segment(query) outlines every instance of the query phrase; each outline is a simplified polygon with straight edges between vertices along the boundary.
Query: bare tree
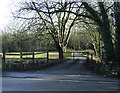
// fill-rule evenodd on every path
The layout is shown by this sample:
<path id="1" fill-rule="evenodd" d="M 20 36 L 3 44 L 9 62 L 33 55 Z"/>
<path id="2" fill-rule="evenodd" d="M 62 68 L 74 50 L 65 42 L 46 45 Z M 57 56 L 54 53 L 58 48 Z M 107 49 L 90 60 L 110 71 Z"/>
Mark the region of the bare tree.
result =
<path id="1" fill-rule="evenodd" d="M 31 20 L 29 19 L 35 20 L 36 23 L 34 25 L 37 23 L 39 23 L 39 26 L 43 27 L 46 31 L 47 32 L 51 35 L 56 45 L 56 47 L 59 53 L 59 58 L 63 58 L 63 52 L 64 52 L 68 42 L 70 35 L 70 33 L 73 27 L 77 20 L 77 17 L 79 16 L 69 13 L 71 12 L 66 13 L 68 12 L 59 12 L 51 13 L 51 11 L 55 11 L 61 9 L 63 10 L 61 11 L 73 11 L 79 14 L 81 9 L 80 7 L 77 7 L 77 4 L 73 2 L 69 2 L 65 1 L 65 2 L 60 1 L 58 2 L 49 1 L 45 2 L 47 1 L 41 2 L 41 3 L 36 1 L 35 3 L 33 0 L 30 2 L 25 2 L 23 3 L 21 8 L 19 9 L 19 13 L 23 14 L 24 13 L 28 14 L 26 15 L 28 16 L 32 16 L 30 17 L 20 16 L 19 14 L 18 18 L 28 19 Z M 35 16 L 28 15 L 31 14 L 32 11 L 32 15 L 34 14 Z"/>
<path id="2" fill-rule="evenodd" d="M 112 37 L 112 30 L 110 24 L 110 18 L 109 20 L 110 14 L 108 14 L 108 10 L 111 9 L 112 6 L 113 8 L 113 4 L 108 7 L 107 8 L 104 2 L 97 2 L 97 6 L 91 6 L 91 5 L 86 2 L 81 2 L 81 5 L 76 6 L 79 7 L 81 7 L 83 12 L 78 13 L 70 10 L 71 11 L 65 10 L 64 11 L 61 7 L 59 10 L 55 10 L 48 13 L 52 14 L 60 12 L 64 12 L 71 13 L 84 19 L 85 18 L 87 18 L 94 21 L 94 25 L 95 23 L 99 28 L 99 32 L 101 35 L 103 43 L 104 43 L 105 55 L 106 59 L 105 57 L 106 62 L 112 61 L 116 61 L 113 59 L 115 58 L 114 43 Z M 73 2 L 77 4 L 78 3 L 80 2 L 78 2 Z M 94 8 L 95 7 L 97 8 L 97 10 Z"/>

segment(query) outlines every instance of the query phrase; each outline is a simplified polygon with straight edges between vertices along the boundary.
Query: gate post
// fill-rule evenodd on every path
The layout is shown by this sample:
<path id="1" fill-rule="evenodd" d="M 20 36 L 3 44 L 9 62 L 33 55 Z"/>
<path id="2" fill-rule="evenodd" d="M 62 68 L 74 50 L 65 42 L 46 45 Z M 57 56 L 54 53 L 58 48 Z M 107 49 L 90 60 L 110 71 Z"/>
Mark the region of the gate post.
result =
<path id="1" fill-rule="evenodd" d="M 5 64 L 5 51 L 3 51 L 3 61 Z"/>
<path id="2" fill-rule="evenodd" d="M 89 52 L 87 52 L 87 60 L 89 60 Z"/>
<path id="3" fill-rule="evenodd" d="M 20 52 L 20 60 L 22 64 L 22 52 Z"/>
<path id="4" fill-rule="evenodd" d="M 34 53 L 33 51 L 32 55 L 33 63 L 34 61 L 34 57 L 35 59 Z"/>
<path id="5" fill-rule="evenodd" d="M 47 64 L 49 61 L 49 52 L 47 50 Z"/>
<path id="6" fill-rule="evenodd" d="M 74 52 L 72 52 L 73 62 L 74 60 Z"/>

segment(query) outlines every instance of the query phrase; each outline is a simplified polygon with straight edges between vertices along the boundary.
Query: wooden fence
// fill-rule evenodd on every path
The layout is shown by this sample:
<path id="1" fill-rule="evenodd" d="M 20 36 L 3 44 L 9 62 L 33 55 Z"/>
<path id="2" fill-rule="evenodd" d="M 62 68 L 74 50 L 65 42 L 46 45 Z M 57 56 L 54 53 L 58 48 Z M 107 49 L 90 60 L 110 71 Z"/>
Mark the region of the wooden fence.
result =
<path id="1" fill-rule="evenodd" d="M 49 55 L 48 52 L 40 52 L 40 53 L 37 53 L 37 52 L 29 52 L 27 53 L 27 52 L 21 52 L 17 54 L 16 53 L 3 53 L 3 56 L 2 57 L 4 63 L 6 61 L 6 59 L 10 59 L 10 58 L 8 58 L 6 56 L 14 56 L 15 57 L 15 56 L 20 56 L 18 58 L 15 59 L 20 59 L 21 63 L 24 59 L 30 59 L 33 60 L 33 63 L 36 58 L 35 58 L 35 55 L 44 54 L 46 53 L 46 58 L 48 63 L 48 58 L 49 58 Z M 27 57 L 27 56 L 32 56 L 32 57 Z M 26 56 L 26 57 L 25 57 Z"/>
<path id="2" fill-rule="evenodd" d="M 58 60 L 59 56 L 58 52 L 55 52 L 58 54 L 51 54 L 51 52 L 21 52 L 17 54 L 15 53 L 3 53 L 2 60 L 3 58 L 3 62 L 6 62 L 6 59 L 9 59 L 5 56 L 18 56 L 20 57 L 16 59 L 20 59 L 21 63 L 24 59 L 29 59 L 33 60 L 34 63 L 35 59 L 38 59 L 34 57 L 37 55 L 44 54 L 45 54 L 45 56 L 41 58 L 45 58 L 47 61 L 48 63 L 50 58 L 51 59 L 50 57 L 56 57 Z M 89 59 L 93 60 L 93 54 L 91 54 L 88 52 L 65 52 L 64 55 L 65 53 L 64 58 L 68 57 L 72 57 L 74 59 L 76 57 L 80 57 L 82 56 L 77 56 L 73 54 L 77 53 L 81 55 L 84 56 L 89 60 Z M 28 56 L 31 55 L 31 57 L 25 57 L 23 56 Z M 72 54 L 74 55 L 69 55 L 71 54 Z M 67 53 L 68 55 L 66 55 Z M 53 53 L 54 53 L 54 52 L 53 51 Z"/>

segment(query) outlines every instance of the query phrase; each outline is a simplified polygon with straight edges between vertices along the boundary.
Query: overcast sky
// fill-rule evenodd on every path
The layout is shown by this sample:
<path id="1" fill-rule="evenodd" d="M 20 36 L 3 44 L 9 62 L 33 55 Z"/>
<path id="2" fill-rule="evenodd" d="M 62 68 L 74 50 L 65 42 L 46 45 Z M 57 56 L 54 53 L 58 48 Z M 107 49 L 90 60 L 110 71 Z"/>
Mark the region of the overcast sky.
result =
<path id="1" fill-rule="evenodd" d="M 11 16 L 10 9 L 10 0 L 2 0 L 0 4 L 0 29 L 4 29 L 3 28 L 9 21 Z"/>
<path id="2" fill-rule="evenodd" d="M 13 7 L 16 3 L 17 5 L 17 2 L 22 1 L 31 1 L 29 0 L 1 0 L 0 5 L 0 29 L 3 29 L 7 24 L 11 22 L 12 15 L 11 11 L 14 10 L 16 9 Z M 119 1 L 120 1 L 120 0 L 117 0 Z M 78 1 L 79 1 L 80 0 L 78 0 Z M 109 1 L 110 0 L 108 0 L 108 1 Z"/>
<path id="3" fill-rule="evenodd" d="M 0 30 L 4 28 L 7 24 L 11 24 L 13 16 L 12 18 L 12 12 L 16 10 L 18 4 L 19 7 L 18 2 L 23 1 L 32 1 L 30 0 L 1 0 L 0 5 Z"/>

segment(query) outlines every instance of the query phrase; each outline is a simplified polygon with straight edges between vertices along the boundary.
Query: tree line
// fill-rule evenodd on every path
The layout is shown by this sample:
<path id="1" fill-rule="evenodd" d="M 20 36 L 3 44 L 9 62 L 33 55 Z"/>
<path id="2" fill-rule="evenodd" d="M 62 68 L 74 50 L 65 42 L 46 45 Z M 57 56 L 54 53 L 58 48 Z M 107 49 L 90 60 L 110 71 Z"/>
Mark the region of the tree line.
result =
<path id="1" fill-rule="evenodd" d="M 35 33 L 29 33 L 25 31 L 19 29 L 19 32 L 16 28 L 16 31 L 14 27 L 14 29 L 10 29 L 10 26 L 9 28 L 5 28 L 3 31 L 2 38 L 2 51 L 7 52 L 20 52 L 20 51 L 24 52 L 28 52 L 43 51 L 57 51 L 54 41 L 50 35 L 48 34 L 43 34 L 39 36 L 37 33 L 37 37 Z M 68 43 L 67 48 L 69 50 L 78 50 L 93 49 L 93 47 L 90 41 L 89 42 L 89 37 L 87 40 L 84 35 L 85 34 L 82 34 L 77 31 L 76 31 L 72 33 L 71 32 L 71 36 Z M 78 40 L 79 39 L 81 40 Z"/>

